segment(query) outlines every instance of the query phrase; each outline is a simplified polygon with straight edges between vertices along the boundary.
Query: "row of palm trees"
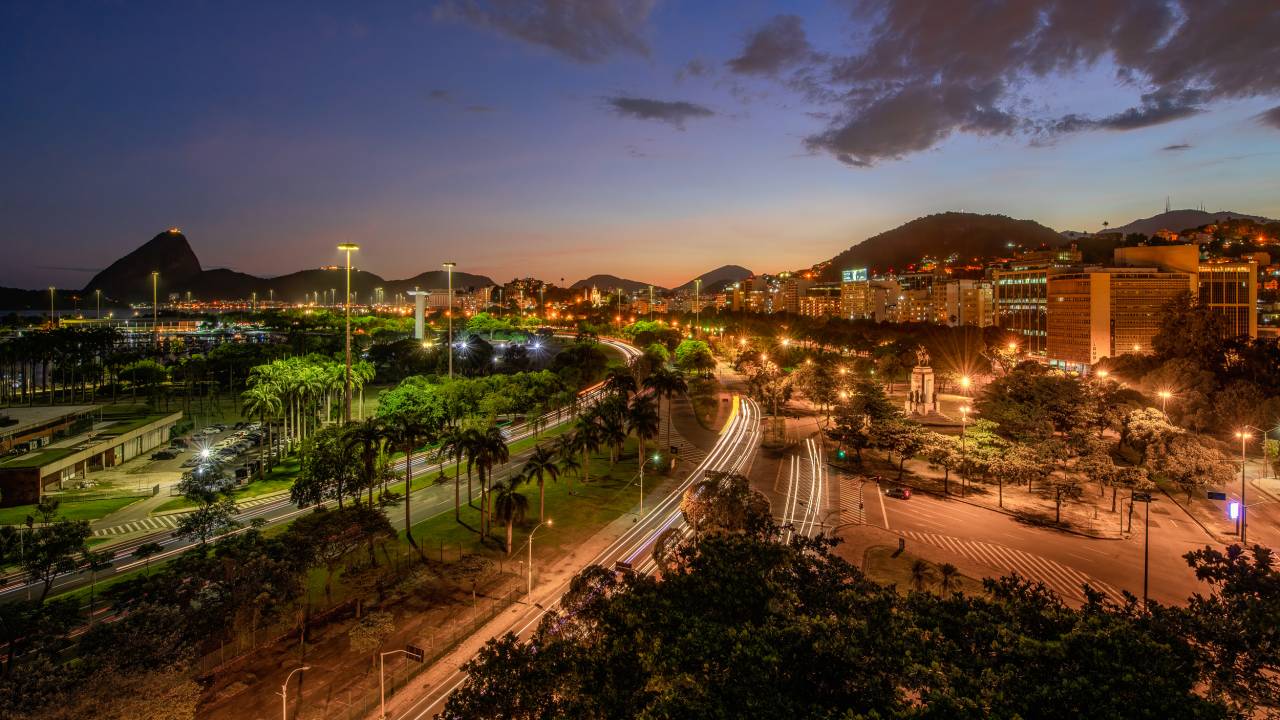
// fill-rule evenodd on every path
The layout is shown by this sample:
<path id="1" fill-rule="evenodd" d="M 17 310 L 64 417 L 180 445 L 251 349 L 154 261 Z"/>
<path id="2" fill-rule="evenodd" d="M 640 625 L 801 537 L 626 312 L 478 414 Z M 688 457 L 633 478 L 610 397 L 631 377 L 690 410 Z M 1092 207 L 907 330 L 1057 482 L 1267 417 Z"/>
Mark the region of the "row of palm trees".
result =
<path id="1" fill-rule="evenodd" d="M 258 418 L 269 430 L 276 419 L 281 421 L 286 454 L 296 445 L 300 446 L 322 424 L 334 421 L 336 412 L 341 408 L 345 370 L 344 363 L 317 355 L 302 357 L 291 357 L 256 366 L 250 371 L 247 390 L 242 394 L 244 416 Z M 362 416 L 364 386 L 374 379 L 374 367 L 365 360 L 352 364 L 351 379 L 353 391 L 358 391 Z"/>

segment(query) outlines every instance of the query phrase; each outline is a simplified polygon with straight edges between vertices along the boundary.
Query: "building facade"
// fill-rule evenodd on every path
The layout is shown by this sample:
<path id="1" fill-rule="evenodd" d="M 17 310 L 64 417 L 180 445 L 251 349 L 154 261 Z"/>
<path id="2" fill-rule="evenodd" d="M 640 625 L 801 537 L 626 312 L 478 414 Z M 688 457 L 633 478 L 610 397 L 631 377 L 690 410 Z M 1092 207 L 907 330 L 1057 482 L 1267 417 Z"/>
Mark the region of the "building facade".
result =
<path id="1" fill-rule="evenodd" d="M 1158 331 L 1165 305 L 1186 291 L 1190 276 L 1186 273 L 1165 272 L 1154 268 L 1091 268 L 1056 272 L 1046 279 L 1046 355 L 1051 364 L 1068 369 L 1084 371 L 1103 358 L 1129 353 L 1149 353 L 1152 340 Z"/>

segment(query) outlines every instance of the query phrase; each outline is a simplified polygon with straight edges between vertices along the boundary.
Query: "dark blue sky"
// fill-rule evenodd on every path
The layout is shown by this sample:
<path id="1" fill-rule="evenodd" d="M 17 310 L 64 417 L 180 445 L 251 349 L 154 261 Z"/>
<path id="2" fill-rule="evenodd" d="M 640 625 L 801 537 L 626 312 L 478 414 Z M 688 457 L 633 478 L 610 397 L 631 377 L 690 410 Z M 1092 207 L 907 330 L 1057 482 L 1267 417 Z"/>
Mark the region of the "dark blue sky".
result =
<path id="1" fill-rule="evenodd" d="M 13 260 L 0 269 L 0 285 L 79 287 L 93 272 L 170 225 L 183 228 L 204 264 L 269 275 L 332 262 L 337 241 L 359 241 L 361 266 L 392 278 L 412 275 L 448 259 L 501 281 L 525 273 L 568 282 L 598 271 L 669 285 L 726 262 L 766 272 L 805 266 L 915 216 L 951 209 L 1006 213 L 1065 229 L 1090 229 L 1156 213 L 1170 194 L 1175 204 L 1280 216 L 1280 8 L 1272 1 L 1079 0 L 835 2 L 556 0 L 458 0 L 438 3 L 212 2 L 8 2 L 0 10 L 0 234 Z"/>

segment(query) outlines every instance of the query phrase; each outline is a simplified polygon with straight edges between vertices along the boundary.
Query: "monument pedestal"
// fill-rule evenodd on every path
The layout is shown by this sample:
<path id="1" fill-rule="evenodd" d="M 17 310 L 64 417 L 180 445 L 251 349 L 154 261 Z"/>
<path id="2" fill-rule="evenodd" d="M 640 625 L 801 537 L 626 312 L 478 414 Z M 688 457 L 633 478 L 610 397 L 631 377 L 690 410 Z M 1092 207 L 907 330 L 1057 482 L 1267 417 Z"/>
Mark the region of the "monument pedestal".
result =
<path id="1" fill-rule="evenodd" d="M 905 403 L 905 410 L 908 415 L 926 416 L 938 412 L 938 407 L 934 379 L 934 372 L 930 366 L 917 366 L 913 369 L 910 381 L 910 389 L 908 397 Z"/>

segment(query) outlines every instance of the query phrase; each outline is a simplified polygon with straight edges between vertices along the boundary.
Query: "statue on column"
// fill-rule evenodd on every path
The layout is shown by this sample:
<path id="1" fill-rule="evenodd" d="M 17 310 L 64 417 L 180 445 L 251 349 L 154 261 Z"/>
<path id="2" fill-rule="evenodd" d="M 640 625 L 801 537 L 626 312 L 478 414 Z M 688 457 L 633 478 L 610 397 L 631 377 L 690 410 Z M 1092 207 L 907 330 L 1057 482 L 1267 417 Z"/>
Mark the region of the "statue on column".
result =
<path id="1" fill-rule="evenodd" d="M 929 367 L 930 361 L 930 357 L 928 351 L 923 345 L 918 345 L 915 352 L 916 356 L 916 367 Z"/>

